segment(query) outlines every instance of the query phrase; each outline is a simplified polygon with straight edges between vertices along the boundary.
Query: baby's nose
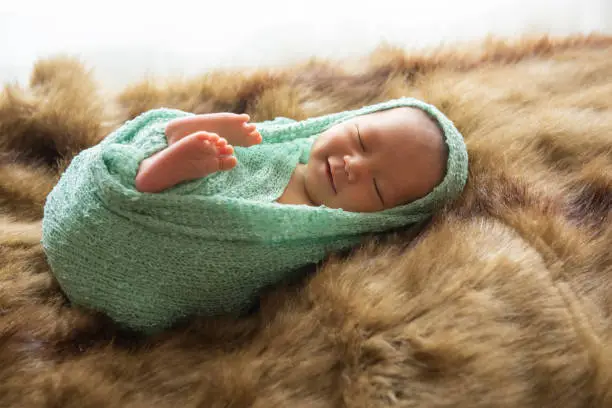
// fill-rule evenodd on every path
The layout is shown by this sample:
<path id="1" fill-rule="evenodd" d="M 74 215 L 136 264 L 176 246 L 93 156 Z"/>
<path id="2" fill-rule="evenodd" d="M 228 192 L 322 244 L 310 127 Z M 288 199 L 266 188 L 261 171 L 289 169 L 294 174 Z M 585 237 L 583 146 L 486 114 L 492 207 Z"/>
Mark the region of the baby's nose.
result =
<path id="1" fill-rule="evenodd" d="M 366 175 L 368 171 L 368 167 L 366 161 L 362 158 L 357 157 L 353 157 L 346 155 L 344 158 L 345 171 L 347 175 L 349 181 L 354 181 Z"/>

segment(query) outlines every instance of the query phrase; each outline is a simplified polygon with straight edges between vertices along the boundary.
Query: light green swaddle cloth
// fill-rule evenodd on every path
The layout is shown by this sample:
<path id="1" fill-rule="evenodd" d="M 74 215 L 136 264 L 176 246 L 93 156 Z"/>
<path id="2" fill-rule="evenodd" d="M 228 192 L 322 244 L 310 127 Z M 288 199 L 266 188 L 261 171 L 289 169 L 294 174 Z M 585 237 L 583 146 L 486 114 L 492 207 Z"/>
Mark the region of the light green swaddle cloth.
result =
<path id="1" fill-rule="evenodd" d="M 194 315 L 208 316 L 243 313 L 253 305 L 262 289 L 293 277 L 299 268 L 323 260 L 328 253 L 353 247 L 366 235 L 416 223 L 427 219 L 437 207 L 458 196 L 466 184 L 468 159 L 463 138 L 452 122 L 433 106 L 412 98 L 402 98 L 349 111 L 298 121 L 282 118 L 256 124 L 264 142 L 247 148 L 235 147 L 238 165 L 230 171 L 220 172 L 153 194 L 136 191 L 134 181 L 141 161 L 167 146 L 165 127 L 170 120 L 193 114 L 171 109 L 160 109 L 149 111 L 126 123 L 95 146 L 77 155 L 48 197 L 44 210 L 42 243 L 50 266 L 62 289 L 74 304 L 101 311 L 120 324 L 132 329 L 150 333 L 170 326 L 178 320 Z M 449 151 L 446 174 L 442 182 L 428 195 L 409 204 L 375 213 L 358 213 L 329 208 L 277 203 L 298 163 L 306 163 L 314 139 L 329 127 L 353 117 L 387 109 L 406 106 L 420 108 L 436 121 L 443 132 Z"/>

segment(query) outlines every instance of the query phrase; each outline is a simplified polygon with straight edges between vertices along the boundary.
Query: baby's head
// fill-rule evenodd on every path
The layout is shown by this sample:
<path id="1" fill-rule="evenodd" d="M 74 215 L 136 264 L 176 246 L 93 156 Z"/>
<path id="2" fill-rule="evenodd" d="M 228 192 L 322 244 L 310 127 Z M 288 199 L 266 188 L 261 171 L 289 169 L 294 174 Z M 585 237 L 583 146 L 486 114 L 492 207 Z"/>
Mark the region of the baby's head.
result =
<path id="1" fill-rule="evenodd" d="M 430 193 L 445 177 L 448 151 L 441 129 L 433 119 L 421 109 L 410 107 L 399 107 L 355 117 L 330 127 L 317 138 L 313 144 L 305 174 L 305 189 L 314 204 L 356 212 L 373 212 L 388 209 L 412 202 Z"/>

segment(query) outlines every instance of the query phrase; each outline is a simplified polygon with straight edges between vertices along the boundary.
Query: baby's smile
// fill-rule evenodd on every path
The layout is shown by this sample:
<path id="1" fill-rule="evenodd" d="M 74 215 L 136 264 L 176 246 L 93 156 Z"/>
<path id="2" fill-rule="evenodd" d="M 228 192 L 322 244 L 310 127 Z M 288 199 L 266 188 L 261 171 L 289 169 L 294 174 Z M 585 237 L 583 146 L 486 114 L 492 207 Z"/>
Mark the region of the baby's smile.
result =
<path id="1" fill-rule="evenodd" d="M 334 191 L 334 193 L 337 193 L 336 183 L 335 180 L 333 168 L 330 162 L 330 158 L 329 157 L 326 161 L 326 172 L 331 186 Z"/>

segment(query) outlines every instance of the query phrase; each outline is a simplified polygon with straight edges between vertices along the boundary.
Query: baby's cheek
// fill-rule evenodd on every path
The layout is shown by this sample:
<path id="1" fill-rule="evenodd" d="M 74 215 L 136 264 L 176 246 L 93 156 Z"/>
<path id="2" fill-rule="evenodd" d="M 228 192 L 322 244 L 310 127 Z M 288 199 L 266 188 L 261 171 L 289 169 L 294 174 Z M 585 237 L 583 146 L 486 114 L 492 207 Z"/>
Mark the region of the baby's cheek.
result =
<path id="1" fill-rule="evenodd" d="M 367 191 L 364 191 L 363 186 L 359 184 L 356 184 L 348 188 L 347 188 L 338 196 L 338 200 L 341 207 L 348 211 L 365 212 L 373 211 L 372 201 Z"/>

